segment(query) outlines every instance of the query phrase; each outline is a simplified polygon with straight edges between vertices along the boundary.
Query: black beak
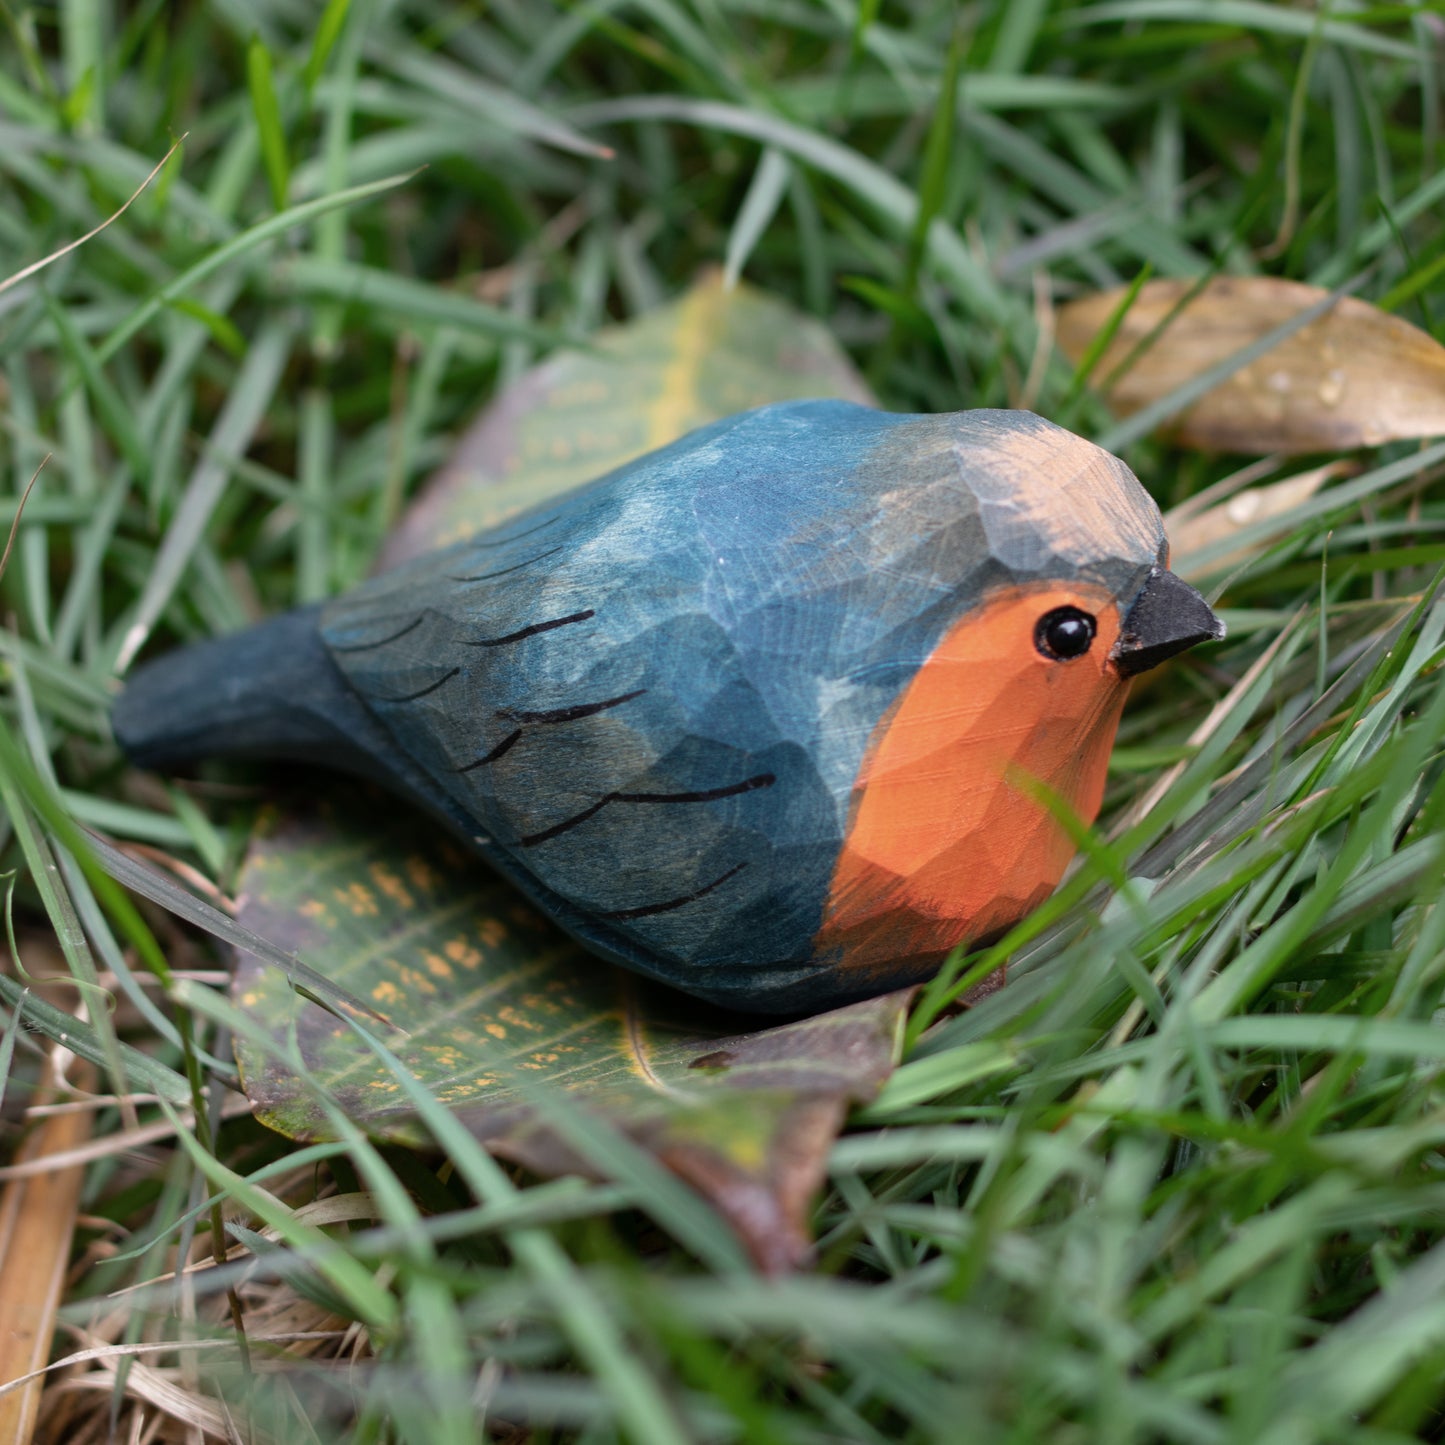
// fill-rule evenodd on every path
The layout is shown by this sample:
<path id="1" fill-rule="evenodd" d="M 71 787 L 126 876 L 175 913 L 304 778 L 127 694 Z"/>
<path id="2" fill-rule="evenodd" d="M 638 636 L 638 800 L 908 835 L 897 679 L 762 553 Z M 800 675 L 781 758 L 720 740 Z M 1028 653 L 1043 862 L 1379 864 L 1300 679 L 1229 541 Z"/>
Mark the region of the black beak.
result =
<path id="1" fill-rule="evenodd" d="M 1120 675 L 1128 677 L 1149 669 L 1202 641 L 1223 639 L 1226 628 L 1200 594 L 1172 572 L 1156 567 L 1124 618 L 1120 636 L 1110 657 Z"/>

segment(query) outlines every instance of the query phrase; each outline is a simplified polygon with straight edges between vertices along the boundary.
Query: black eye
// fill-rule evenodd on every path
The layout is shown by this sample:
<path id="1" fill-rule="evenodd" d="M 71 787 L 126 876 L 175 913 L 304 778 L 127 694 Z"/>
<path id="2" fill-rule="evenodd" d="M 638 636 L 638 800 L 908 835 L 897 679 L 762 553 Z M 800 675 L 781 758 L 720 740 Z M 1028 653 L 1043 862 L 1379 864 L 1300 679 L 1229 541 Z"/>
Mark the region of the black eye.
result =
<path id="1" fill-rule="evenodd" d="M 1054 660 L 1069 660 L 1082 656 L 1089 650 L 1096 632 L 1096 622 L 1093 616 L 1075 607 L 1062 607 L 1049 612 L 1040 619 L 1035 630 L 1035 643 L 1038 651 L 1047 658 Z"/>

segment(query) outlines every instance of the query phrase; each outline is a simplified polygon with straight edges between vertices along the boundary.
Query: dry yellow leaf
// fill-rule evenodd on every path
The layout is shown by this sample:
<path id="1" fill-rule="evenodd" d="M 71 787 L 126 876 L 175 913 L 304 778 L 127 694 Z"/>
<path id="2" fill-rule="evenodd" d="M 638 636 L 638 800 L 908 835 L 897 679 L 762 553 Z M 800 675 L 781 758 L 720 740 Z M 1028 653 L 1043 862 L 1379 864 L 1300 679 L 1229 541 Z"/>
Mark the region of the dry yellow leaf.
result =
<path id="1" fill-rule="evenodd" d="M 69 1256 L 84 1169 L 75 1165 L 10 1182 L 0 1197 L 0 1386 L 9 1385 L 42 1368 L 48 1357 Z M 84 1111 L 53 1115 L 42 1122 L 22 1147 L 21 1160 L 64 1154 L 84 1141 L 90 1130 L 90 1115 Z M 25 1445 L 31 1438 L 43 1380 L 37 1378 L 0 1396 L 0 1440 Z M 88 1066 L 76 1064 L 72 1070 L 93 1088 L 94 1078 Z"/>
<path id="2" fill-rule="evenodd" d="M 1294 510 L 1312 497 L 1327 481 L 1353 470 L 1348 463 L 1335 461 L 1268 484 L 1244 489 L 1212 506 L 1192 512 L 1185 505 L 1166 516 L 1166 532 L 1171 542 L 1171 568 L 1186 578 L 1222 573 L 1247 560 L 1254 552 L 1269 545 L 1290 529 Z M 1246 538 L 1245 545 L 1220 551 L 1218 545 L 1236 537 Z"/>
<path id="3" fill-rule="evenodd" d="M 1166 432 L 1182 445 L 1218 451 L 1303 453 L 1346 449 L 1445 433 L 1445 349 L 1425 332 L 1361 300 L 1344 296 L 1327 312 L 1240 369 L 1166 424 Z M 1092 373 L 1096 383 L 1110 382 L 1104 400 L 1122 417 L 1150 405 L 1327 297 L 1326 291 L 1299 283 L 1266 277 L 1216 277 L 1185 304 L 1125 373 L 1109 382 L 1112 374 L 1174 309 L 1195 283 L 1181 279 L 1146 283 Z M 1060 309 L 1057 335 L 1063 351 L 1076 363 L 1122 302 L 1123 289 L 1083 297 Z"/>

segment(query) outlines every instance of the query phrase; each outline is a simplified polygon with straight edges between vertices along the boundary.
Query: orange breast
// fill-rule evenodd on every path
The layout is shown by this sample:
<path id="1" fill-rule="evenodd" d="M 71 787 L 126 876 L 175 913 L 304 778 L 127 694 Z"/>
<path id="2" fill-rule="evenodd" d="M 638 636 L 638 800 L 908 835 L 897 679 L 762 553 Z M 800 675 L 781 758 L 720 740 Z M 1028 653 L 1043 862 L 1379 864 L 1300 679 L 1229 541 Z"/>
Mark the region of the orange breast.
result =
<path id="1" fill-rule="evenodd" d="M 841 967 L 863 971 L 915 958 L 921 976 L 957 944 L 999 932 L 1018 920 L 1055 888 L 1074 850 L 1068 835 L 1029 783 L 1042 781 L 1087 823 L 1096 817 L 1127 684 L 1106 662 L 1118 634 L 1117 605 L 1101 587 L 1073 585 L 1012 590 L 994 597 L 953 626 L 875 731 L 854 787 L 848 835 L 835 870 L 817 946 L 819 953 L 842 947 Z M 1060 606 L 1076 606 L 1096 616 L 1098 630 L 1089 653 L 1068 662 L 1045 658 L 1034 644 L 1039 617 Z"/>

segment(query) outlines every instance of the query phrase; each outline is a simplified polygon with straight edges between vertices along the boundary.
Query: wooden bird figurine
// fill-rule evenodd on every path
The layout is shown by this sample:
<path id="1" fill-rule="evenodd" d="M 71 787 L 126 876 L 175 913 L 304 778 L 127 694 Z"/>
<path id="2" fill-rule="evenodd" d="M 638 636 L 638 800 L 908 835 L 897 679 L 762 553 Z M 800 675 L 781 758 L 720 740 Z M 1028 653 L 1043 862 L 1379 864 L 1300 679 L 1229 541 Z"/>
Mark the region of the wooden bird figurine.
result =
<path id="1" fill-rule="evenodd" d="M 158 659 L 138 671 L 114 708 L 115 736 L 136 763 L 161 768 L 215 753 L 287 758 L 366 775 L 424 805 L 594 953 L 708 999 L 749 1010 L 803 1012 L 926 978 L 954 946 L 998 935 L 1049 895 L 1074 850 L 1037 783 L 1092 822 L 1130 676 L 1225 630 L 1201 596 L 1166 569 L 1167 545 L 1158 508 L 1119 459 L 1031 413 L 1005 410 L 905 417 L 829 400 L 775 405 L 720 421 L 495 529 L 382 574 L 342 597 Z"/>

